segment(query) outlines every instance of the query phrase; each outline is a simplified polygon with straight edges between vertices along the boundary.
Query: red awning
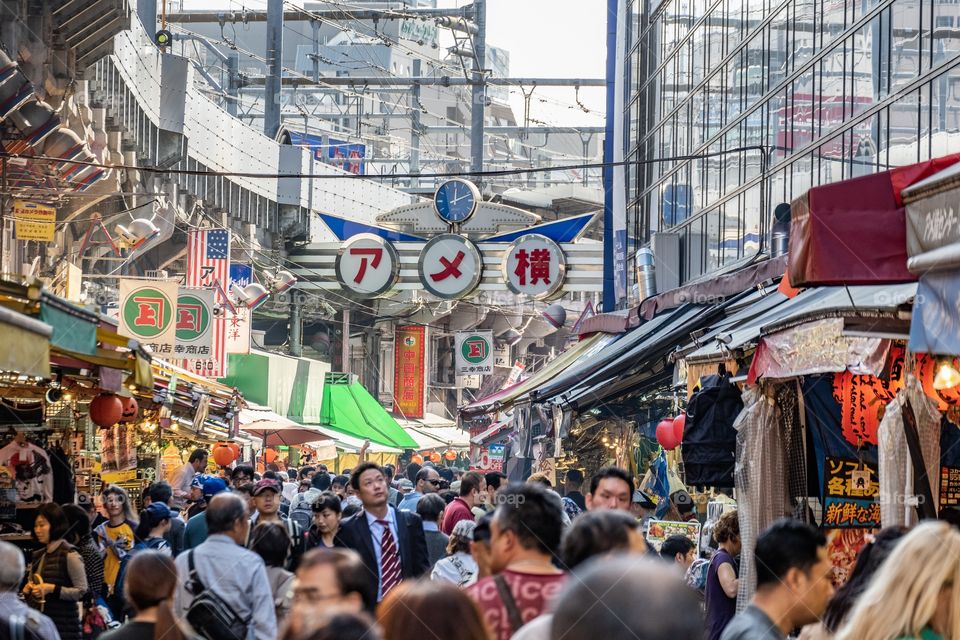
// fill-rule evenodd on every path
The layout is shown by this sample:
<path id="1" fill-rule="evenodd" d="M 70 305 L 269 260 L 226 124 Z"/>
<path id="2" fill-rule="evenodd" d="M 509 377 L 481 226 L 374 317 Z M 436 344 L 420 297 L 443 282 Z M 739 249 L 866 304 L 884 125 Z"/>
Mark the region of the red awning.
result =
<path id="1" fill-rule="evenodd" d="M 903 189 L 959 161 L 960 154 L 954 154 L 912 165 L 813 188 L 791 204 L 791 229 L 789 243 L 788 273 L 790 285 L 797 287 L 824 285 L 855 285 L 914 281 L 918 278 L 907 270 L 906 231 L 905 215 L 901 195 Z"/>

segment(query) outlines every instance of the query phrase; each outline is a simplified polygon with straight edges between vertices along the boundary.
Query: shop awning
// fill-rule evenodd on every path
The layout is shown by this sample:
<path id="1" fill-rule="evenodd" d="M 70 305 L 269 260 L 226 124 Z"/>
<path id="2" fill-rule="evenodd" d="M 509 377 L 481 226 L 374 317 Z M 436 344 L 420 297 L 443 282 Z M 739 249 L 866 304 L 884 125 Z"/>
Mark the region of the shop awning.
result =
<path id="1" fill-rule="evenodd" d="M 615 335 L 597 333 L 582 339 L 521 382 L 497 393 L 476 401 L 464 407 L 460 412 L 465 416 L 472 416 L 506 408 L 523 396 L 541 387 L 578 362 L 586 363 L 619 337 Z"/>
<path id="2" fill-rule="evenodd" d="M 311 359 L 290 357 L 252 349 L 249 354 L 228 354 L 227 376 L 220 380 L 229 386 L 237 388 L 249 401 L 269 407 L 278 414 L 302 424 L 321 424 L 320 415 L 323 395 L 324 377 L 330 370 L 330 364 Z"/>
<path id="3" fill-rule="evenodd" d="M 356 437 L 340 432 L 328 427 L 320 426 L 316 426 L 316 429 L 323 434 L 333 442 L 337 450 L 348 453 L 358 453 L 365 439 Z M 374 454 L 399 454 L 403 452 L 403 449 L 395 447 L 384 445 L 371 441 L 367 451 Z M 329 459 L 335 456 L 331 456 L 326 458 L 321 457 L 320 459 Z"/>
<path id="4" fill-rule="evenodd" d="M 240 429 L 244 432 L 261 440 L 264 446 L 291 446 L 305 444 L 309 444 L 314 447 L 332 446 L 334 443 L 323 433 L 314 426 L 307 426 L 299 424 L 274 412 L 268 407 L 256 404 L 250 404 L 239 412 Z"/>
<path id="5" fill-rule="evenodd" d="M 17 373 L 40 378 L 50 378 L 50 340 L 53 330 L 48 324 L 2 306 L 0 306 L 0 340 L 4 346 L 0 351 L 0 371 Z"/>
<path id="6" fill-rule="evenodd" d="M 417 451 L 434 450 L 439 450 L 451 448 L 456 449 L 465 449 L 469 447 L 469 436 L 467 432 L 454 426 L 438 427 L 430 427 L 410 420 L 397 420 L 404 429 L 418 444 Z"/>
<path id="7" fill-rule="evenodd" d="M 95 355 L 97 351 L 97 330 L 99 323 L 99 318 L 97 314 L 73 304 L 46 291 L 41 291 L 40 300 L 40 319 L 50 325 L 53 329 L 51 340 L 52 345 L 66 351 L 82 354 Z"/>
<path id="8" fill-rule="evenodd" d="M 323 386 L 322 406 L 319 424 L 334 431 L 380 444 L 402 449 L 419 447 L 417 443 L 360 383 L 352 381 L 348 374 L 328 374 Z"/>
<path id="9" fill-rule="evenodd" d="M 500 436 L 503 432 L 512 429 L 512 416 L 494 423 L 485 430 L 470 439 L 471 444 L 484 445 Z"/>

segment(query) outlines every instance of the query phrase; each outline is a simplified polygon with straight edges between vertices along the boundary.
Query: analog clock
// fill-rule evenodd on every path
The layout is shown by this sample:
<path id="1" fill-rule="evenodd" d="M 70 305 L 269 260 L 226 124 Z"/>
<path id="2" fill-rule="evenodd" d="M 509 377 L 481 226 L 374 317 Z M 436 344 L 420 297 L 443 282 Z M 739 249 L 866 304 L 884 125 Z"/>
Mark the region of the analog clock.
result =
<path id="1" fill-rule="evenodd" d="M 459 223 L 468 219 L 475 211 L 480 200 L 480 194 L 478 188 L 471 182 L 458 178 L 443 183 L 437 190 L 434 200 L 435 209 L 439 217 L 448 223 Z"/>

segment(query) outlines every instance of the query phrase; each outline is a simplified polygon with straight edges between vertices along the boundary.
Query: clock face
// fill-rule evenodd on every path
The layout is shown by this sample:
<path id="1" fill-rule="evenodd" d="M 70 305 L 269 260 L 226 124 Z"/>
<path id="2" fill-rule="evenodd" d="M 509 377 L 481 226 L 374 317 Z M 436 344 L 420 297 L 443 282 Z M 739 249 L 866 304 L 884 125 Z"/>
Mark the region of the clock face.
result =
<path id="1" fill-rule="evenodd" d="M 435 197 L 435 207 L 438 214 L 443 220 L 453 223 L 463 222 L 474 213 L 478 199 L 478 190 L 473 184 L 465 180 L 455 179 L 445 183 L 438 188 Z"/>

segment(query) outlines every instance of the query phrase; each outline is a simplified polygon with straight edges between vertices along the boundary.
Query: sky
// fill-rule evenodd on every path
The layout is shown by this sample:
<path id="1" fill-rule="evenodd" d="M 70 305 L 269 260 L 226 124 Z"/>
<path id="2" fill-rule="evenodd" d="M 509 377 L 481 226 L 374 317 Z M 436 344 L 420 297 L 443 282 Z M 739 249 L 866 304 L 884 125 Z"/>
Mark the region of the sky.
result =
<path id="1" fill-rule="evenodd" d="M 555 77 L 602 78 L 605 74 L 606 46 L 606 0 L 487 0 L 488 43 L 510 51 L 511 75 L 515 77 Z M 604 88 L 585 88 L 580 90 L 579 99 L 591 112 L 587 114 L 576 105 L 577 94 L 573 88 L 542 88 L 535 91 L 531 100 L 531 117 L 555 125 L 569 126 L 586 125 L 595 126 L 602 125 L 605 106 Z M 191 10 L 239 9 L 243 6 L 258 10 L 266 9 L 266 0 L 183 0 L 183 8 Z M 522 121 L 524 100 L 520 92 L 516 90 L 510 97 L 518 121 Z M 447 7 L 469 4 L 469 0 L 438 0 L 438 6 Z M 361 0 L 333 0 L 348 5 Z"/>

